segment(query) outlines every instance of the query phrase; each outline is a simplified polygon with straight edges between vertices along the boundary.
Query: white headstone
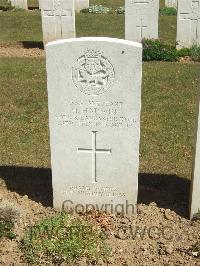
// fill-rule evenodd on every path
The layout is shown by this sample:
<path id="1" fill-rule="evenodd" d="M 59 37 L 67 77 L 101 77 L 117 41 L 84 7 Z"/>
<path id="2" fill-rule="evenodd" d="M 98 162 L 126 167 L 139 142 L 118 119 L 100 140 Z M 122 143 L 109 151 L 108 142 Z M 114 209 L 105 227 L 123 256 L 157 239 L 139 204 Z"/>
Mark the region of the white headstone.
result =
<path id="1" fill-rule="evenodd" d="M 89 0 L 74 0 L 75 2 L 75 10 L 78 11 L 82 10 L 83 9 L 89 8 Z"/>
<path id="2" fill-rule="evenodd" d="M 38 0 L 38 5 L 40 11 L 41 9 L 41 0 Z"/>
<path id="3" fill-rule="evenodd" d="M 165 0 L 165 6 L 168 7 L 172 7 L 177 8 L 177 0 Z"/>
<path id="4" fill-rule="evenodd" d="M 200 44 L 200 0 L 179 0 L 178 7 L 177 29 L 177 48 L 187 47 L 189 48 L 190 47 L 194 44 Z"/>
<path id="5" fill-rule="evenodd" d="M 192 181 L 191 198 L 190 214 L 191 218 L 197 213 L 199 212 L 200 214 L 200 117 L 198 113 L 197 135 L 196 136 L 196 149 L 194 161 L 194 165 Z M 199 104 L 199 111 L 200 109 L 200 102 Z"/>
<path id="6" fill-rule="evenodd" d="M 72 38 L 75 37 L 75 19 L 74 4 L 74 0 L 64 0 L 66 1 L 58 0 L 41 0 L 41 4 L 40 2 L 41 8 L 42 18 L 43 40 L 44 44 L 51 41 L 62 39 Z"/>
<path id="7" fill-rule="evenodd" d="M 133 41 L 141 42 L 143 38 L 144 39 L 157 39 L 158 37 L 158 27 L 159 5 L 159 0 L 125 0 L 125 39 Z"/>
<path id="8" fill-rule="evenodd" d="M 54 206 L 60 208 L 64 205 L 70 207 L 81 203 L 86 209 L 86 204 L 93 204 L 97 208 L 113 212 L 120 212 L 123 207 L 126 213 L 132 213 L 137 200 L 138 182 L 139 149 L 140 129 L 141 87 L 142 65 L 142 44 L 116 39 L 91 37 L 58 41 L 47 44 L 46 49 L 49 117 L 50 129 L 52 173 L 54 201 Z"/>
<path id="9" fill-rule="evenodd" d="M 16 7 L 14 8 L 19 8 L 23 9 L 28 10 L 28 7 L 27 0 L 11 0 L 11 6 Z"/>

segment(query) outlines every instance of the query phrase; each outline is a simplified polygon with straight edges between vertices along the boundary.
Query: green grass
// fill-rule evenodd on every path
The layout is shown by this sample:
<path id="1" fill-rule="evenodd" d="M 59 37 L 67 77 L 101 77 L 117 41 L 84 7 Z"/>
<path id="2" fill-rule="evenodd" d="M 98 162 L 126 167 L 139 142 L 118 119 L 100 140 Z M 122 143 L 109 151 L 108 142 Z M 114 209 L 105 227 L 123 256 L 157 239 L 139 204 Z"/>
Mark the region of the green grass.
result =
<path id="1" fill-rule="evenodd" d="M 16 11 L 2 12 L 0 14 L 0 43 L 14 43 L 21 42 L 25 41 L 34 42 L 42 41 L 42 35 L 41 16 L 39 10 L 29 12 L 22 10 L 14 10 Z M 108 14 L 109 15 L 101 14 L 76 14 L 76 31 L 77 37 L 88 36 L 103 36 L 119 38 L 124 38 L 125 26 L 125 19 L 124 15 Z M 167 43 L 171 44 L 175 44 L 176 34 L 176 16 L 161 16 L 159 19 L 159 36 L 161 40 Z M 107 6 L 116 7 L 124 5 L 124 0 L 94 0 L 89 2 L 92 4 L 102 4 Z M 30 5 L 34 6 L 34 1 L 37 2 L 36 0 L 29 0 Z"/>
<path id="2" fill-rule="evenodd" d="M 25 12 L 27 11 L 11 11 L 9 12 L 4 12 L 0 13 L 0 42 L 5 43 L 13 43 L 25 41 L 42 41 L 42 36 L 41 17 L 39 11 Z M 76 14 L 76 29 L 77 37 L 86 36 L 104 36 L 120 38 L 124 38 L 124 15 L 118 15 L 110 14 L 106 15 L 102 14 Z M 160 39 L 167 43 L 175 44 L 176 34 L 176 16 L 161 16 L 159 20 L 159 33 Z"/>
<path id="3" fill-rule="evenodd" d="M 36 59 L 28 59 L 0 58 L 0 70 L 1 76 L 0 83 L 1 93 L 0 102 L 1 124 L 1 128 L 5 133 L 0 135 L 0 150 L 4 152 L 1 154 L 1 160 L 2 164 L 24 165 L 49 166 L 49 142 L 48 135 L 47 112 L 47 105 L 46 82 L 45 67 L 44 60 Z M 28 156 L 30 160 L 27 161 Z"/>
<path id="4" fill-rule="evenodd" d="M 161 40 L 162 41 L 168 44 L 175 45 L 176 41 L 176 23 L 177 19 L 176 16 L 160 16 L 159 19 L 159 37 Z"/>
<path id="5" fill-rule="evenodd" d="M 8 1 L 6 0 L 0 0 L 0 7 L 3 7 L 8 5 Z"/>
<path id="6" fill-rule="evenodd" d="M 13 43 L 25 41 L 42 41 L 42 36 L 41 19 L 40 12 L 38 11 L 27 12 L 23 10 L 17 10 L 19 11 L 14 11 L 4 12 L 0 13 L 0 42 L 3 43 Z"/>
<path id="7" fill-rule="evenodd" d="M 88 263 L 92 263 L 92 265 L 102 259 L 106 260 L 109 256 L 111 251 L 105 236 L 90 224 L 77 218 L 72 218 L 64 212 L 53 217 L 49 217 L 43 220 L 29 230 L 22 242 L 21 247 L 29 264 L 34 265 L 38 264 L 41 265 L 61 265 L 63 262 L 66 265 L 75 265 L 74 263 L 82 257 L 86 258 Z"/>
<path id="8" fill-rule="evenodd" d="M 142 131 L 141 146 L 140 171 L 150 173 L 176 174 L 183 177 L 190 178 L 191 170 L 192 149 L 194 138 L 194 125 L 196 113 L 196 104 L 198 85 L 199 64 L 188 64 L 155 62 L 143 64 L 143 79 L 142 110 L 141 127 Z M 35 167 L 50 167 L 50 161 L 47 100 L 46 83 L 45 64 L 44 59 L 27 59 L 1 58 L 0 63 L 0 69 L 1 77 L 0 81 L 1 93 L 0 101 L 1 123 L 2 132 L 0 141 L 1 159 L 1 165 L 27 165 Z"/>

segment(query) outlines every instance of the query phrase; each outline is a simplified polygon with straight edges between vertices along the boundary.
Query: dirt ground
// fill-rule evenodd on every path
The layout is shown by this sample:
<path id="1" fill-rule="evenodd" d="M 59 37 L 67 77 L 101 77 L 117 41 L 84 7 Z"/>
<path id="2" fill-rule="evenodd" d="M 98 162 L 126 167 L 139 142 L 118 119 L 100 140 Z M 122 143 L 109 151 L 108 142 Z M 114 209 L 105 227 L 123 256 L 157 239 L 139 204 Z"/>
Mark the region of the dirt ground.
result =
<path id="1" fill-rule="evenodd" d="M 108 235 L 108 240 L 112 248 L 112 256 L 108 262 L 99 262 L 98 265 L 121 265 L 125 266 L 134 265 L 200 265 L 199 240 L 200 242 L 200 221 L 196 220 L 191 221 L 187 219 L 188 207 L 189 181 L 180 180 L 175 176 L 164 176 L 140 174 L 139 179 L 139 193 L 137 210 L 138 214 L 132 217 L 101 214 L 94 212 L 87 215 L 87 219 L 91 220 L 100 227 Z M 5 167 L 0 167 L 0 176 L 3 177 L 0 181 L 0 200 L 6 200 L 15 204 L 22 210 L 22 216 L 15 225 L 14 232 L 18 235 L 15 240 L 2 239 L 0 243 L 0 265 L 26 265 L 23 255 L 20 251 L 19 244 L 27 227 L 33 225 L 42 218 L 55 213 L 57 211 L 50 207 L 52 201 L 51 182 L 51 173 L 49 169 L 38 169 L 31 172 L 36 178 L 27 178 L 27 172 L 23 169 L 12 169 L 12 171 Z M 87 264 L 84 259 L 83 259 L 75 265 L 83 266 Z M 167 179 L 170 186 L 164 186 Z M 42 174 L 44 178 L 41 179 Z"/>
<path id="2" fill-rule="evenodd" d="M 38 47 L 34 47 L 26 48 L 23 44 L 19 43 L 20 44 L 0 44 L 0 57 L 30 57 L 28 58 L 35 57 L 43 57 L 45 56 L 45 52 L 42 46 L 41 48 L 41 45 L 38 45 Z"/>

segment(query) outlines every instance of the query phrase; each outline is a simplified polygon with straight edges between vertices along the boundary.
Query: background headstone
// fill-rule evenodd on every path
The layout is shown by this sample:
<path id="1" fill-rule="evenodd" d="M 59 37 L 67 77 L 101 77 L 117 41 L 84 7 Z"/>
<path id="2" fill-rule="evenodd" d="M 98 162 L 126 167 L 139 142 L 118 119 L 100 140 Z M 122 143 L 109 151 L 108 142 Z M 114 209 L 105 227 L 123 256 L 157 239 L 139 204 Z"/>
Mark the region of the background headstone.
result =
<path id="1" fill-rule="evenodd" d="M 89 8 L 89 0 L 74 0 L 75 2 L 75 11 L 79 11 L 83 9 Z"/>
<path id="2" fill-rule="evenodd" d="M 179 0 L 178 5 L 177 29 L 177 48 L 188 47 L 188 48 L 192 46 L 194 44 L 200 44 L 200 0 Z"/>
<path id="3" fill-rule="evenodd" d="M 23 9 L 28 10 L 28 7 L 27 0 L 11 0 L 10 3 L 11 1 L 11 6 L 16 7 L 14 8 L 19 8 Z"/>
<path id="4" fill-rule="evenodd" d="M 172 7 L 177 8 L 177 0 L 165 0 L 165 6 L 168 7 Z"/>
<path id="5" fill-rule="evenodd" d="M 123 208 L 116 204 L 123 204 L 124 211 L 132 213 L 137 200 L 139 155 L 140 123 L 141 93 L 142 59 L 142 48 L 141 44 L 116 39 L 92 37 L 59 41 L 47 44 L 46 48 L 47 68 L 48 98 L 50 130 L 52 174 L 54 199 L 54 206 L 60 208 L 65 201 L 66 205 L 79 204 L 94 204 L 106 211 L 105 204 L 111 204 L 115 213 Z"/>
<path id="6" fill-rule="evenodd" d="M 74 4 L 74 0 L 68 0 L 64 1 L 60 0 L 41 0 L 40 4 L 41 6 L 42 19 L 43 39 L 44 45 L 48 42 L 60 39 L 72 38 L 75 37 L 75 19 Z"/>
<path id="7" fill-rule="evenodd" d="M 198 212 L 200 212 L 200 117 L 198 113 L 197 131 L 196 140 L 196 149 L 194 158 L 193 173 L 192 182 L 191 195 L 191 199 L 190 214 L 191 218 Z M 200 109 L 200 102 L 199 104 L 199 111 Z"/>
<path id="8" fill-rule="evenodd" d="M 125 0 L 125 39 L 133 41 L 141 42 L 143 38 L 144 39 L 157 39 L 158 37 L 158 27 L 159 5 L 159 0 Z"/>

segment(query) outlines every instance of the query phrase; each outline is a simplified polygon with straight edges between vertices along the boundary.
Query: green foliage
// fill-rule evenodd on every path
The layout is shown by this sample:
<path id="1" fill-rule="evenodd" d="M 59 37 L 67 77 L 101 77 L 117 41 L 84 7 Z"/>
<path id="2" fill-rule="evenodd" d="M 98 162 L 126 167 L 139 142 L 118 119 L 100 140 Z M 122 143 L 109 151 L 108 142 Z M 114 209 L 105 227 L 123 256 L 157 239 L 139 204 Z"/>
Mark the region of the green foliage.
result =
<path id="1" fill-rule="evenodd" d="M 176 48 L 170 45 L 164 44 L 161 41 L 157 40 L 144 40 L 142 41 L 143 47 L 143 60 L 146 61 L 150 61 L 154 60 L 159 61 L 166 61 L 173 62 L 177 61 L 178 58 Z"/>
<path id="2" fill-rule="evenodd" d="M 182 57 L 191 56 L 191 49 L 189 48 L 183 48 L 179 50 L 177 50 L 177 53 L 178 57 Z"/>
<path id="3" fill-rule="evenodd" d="M 177 14 L 177 10 L 175 8 L 171 7 L 164 7 L 159 10 L 161 16 L 176 16 Z"/>
<path id="4" fill-rule="evenodd" d="M 14 8 L 11 6 L 11 2 L 6 0 L 2 0 L 4 1 L 0 1 L 0 9 L 4 11 L 11 10 Z"/>
<path id="5" fill-rule="evenodd" d="M 72 264 L 82 257 L 87 258 L 88 262 L 95 263 L 99 261 L 99 259 L 107 259 L 110 254 L 110 249 L 105 239 L 105 235 L 100 232 L 96 230 L 89 224 L 77 218 L 72 219 L 67 213 L 61 213 L 53 217 L 44 219 L 39 223 L 30 229 L 23 240 L 21 245 L 22 249 L 25 254 L 27 261 L 31 264 L 35 264 L 39 263 L 44 264 L 47 262 L 57 265 L 66 262 L 64 263 Z"/>
<path id="6" fill-rule="evenodd" d="M 193 45 L 191 48 L 191 56 L 192 60 L 199 62 L 200 62 L 200 44 L 199 46 L 197 45 Z"/>
<path id="7" fill-rule="evenodd" d="M 85 9 L 81 10 L 81 13 L 85 13 L 100 14 L 111 14 L 112 12 L 112 8 L 107 7 L 100 5 L 92 5 L 87 9 Z"/>
<path id="8" fill-rule="evenodd" d="M 114 10 L 114 9 L 110 7 L 106 7 L 102 5 L 91 5 L 89 8 L 83 9 L 79 12 L 83 13 L 100 14 L 115 14 L 113 13 L 120 14 L 124 14 L 125 12 L 125 8 L 124 6 L 118 7 Z"/>
<path id="9" fill-rule="evenodd" d="M 10 222 L 0 221 L 0 241 L 2 237 L 6 237 L 7 238 L 12 239 L 16 238 L 16 236 L 14 232 L 13 231 L 13 223 Z"/>
<path id="10" fill-rule="evenodd" d="M 194 213 L 193 220 L 200 220 L 200 210 L 198 210 L 198 211 L 195 215 Z"/>
<path id="11" fill-rule="evenodd" d="M 119 7 L 115 10 L 117 14 L 125 14 L 125 7 Z"/>

